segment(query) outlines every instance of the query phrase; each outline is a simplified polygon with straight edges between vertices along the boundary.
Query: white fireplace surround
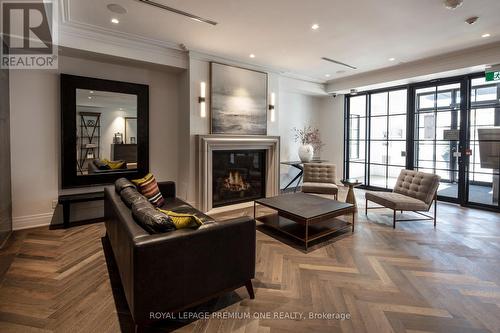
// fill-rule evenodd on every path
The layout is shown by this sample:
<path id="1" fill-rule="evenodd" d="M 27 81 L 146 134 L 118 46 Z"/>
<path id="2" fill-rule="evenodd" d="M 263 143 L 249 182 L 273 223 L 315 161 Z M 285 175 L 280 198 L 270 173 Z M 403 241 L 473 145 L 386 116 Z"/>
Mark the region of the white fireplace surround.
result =
<path id="1" fill-rule="evenodd" d="M 266 197 L 274 196 L 279 194 L 279 174 L 280 138 L 276 136 L 244 136 L 222 135 L 198 135 L 198 170 L 200 198 L 200 210 L 207 212 L 212 209 L 212 195 L 213 191 L 212 186 L 212 165 L 213 151 L 220 150 L 266 150 L 266 170 L 265 174 L 266 180 Z"/>

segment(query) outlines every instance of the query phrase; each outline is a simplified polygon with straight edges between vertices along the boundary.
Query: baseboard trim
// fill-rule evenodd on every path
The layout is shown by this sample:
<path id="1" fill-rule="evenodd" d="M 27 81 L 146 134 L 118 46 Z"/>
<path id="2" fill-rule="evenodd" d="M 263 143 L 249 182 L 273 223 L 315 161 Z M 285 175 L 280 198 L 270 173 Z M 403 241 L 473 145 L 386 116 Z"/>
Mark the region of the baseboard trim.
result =
<path id="1" fill-rule="evenodd" d="M 28 229 L 38 227 L 47 226 L 51 224 L 53 217 L 54 213 L 52 212 L 50 213 L 39 214 L 17 217 L 13 217 L 12 226 L 14 231 L 19 230 Z"/>

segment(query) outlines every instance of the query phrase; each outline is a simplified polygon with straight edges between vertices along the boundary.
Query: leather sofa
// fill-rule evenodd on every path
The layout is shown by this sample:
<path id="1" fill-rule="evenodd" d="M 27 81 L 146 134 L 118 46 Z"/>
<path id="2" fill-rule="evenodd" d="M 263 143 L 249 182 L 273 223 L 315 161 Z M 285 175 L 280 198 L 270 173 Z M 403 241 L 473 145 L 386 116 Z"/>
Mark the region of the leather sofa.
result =
<path id="1" fill-rule="evenodd" d="M 123 201 L 113 186 L 105 187 L 105 223 L 107 234 L 117 266 L 129 308 L 136 325 L 147 326 L 154 321 L 154 313 L 176 313 L 205 302 L 223 293 L 245 286 L 251 298 L 254 298 L 251 280 L 255 275 L 255 255 L 256 235 L 255 222 L 250 216 L 219 222 L 202 213 L 183 201 L 175 197 L 175 183 L 171 182 L 158 183 L 165 201 L 162 209 L 195 214 L 205 222 L 199 229 L 182 229 L 160 234 L 148 234 L 134 219 L 130 209 Z"/>

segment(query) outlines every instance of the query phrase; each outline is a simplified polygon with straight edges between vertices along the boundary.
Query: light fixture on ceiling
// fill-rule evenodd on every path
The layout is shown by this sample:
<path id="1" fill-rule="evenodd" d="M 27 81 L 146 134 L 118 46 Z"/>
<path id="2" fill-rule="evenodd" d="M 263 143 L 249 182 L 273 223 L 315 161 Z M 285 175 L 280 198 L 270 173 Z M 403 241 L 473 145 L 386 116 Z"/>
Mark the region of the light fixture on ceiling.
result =
<path id="1" fill-rule="evenodd" d="M 311 28 L 313 30 L 318 30 L 320 26 L 318 26 L 320 25 L 316 23 L 312 25 Z"/>
<path id="2" fill-rule="evenodd" d="M 388 59 L 391 63 L 392 62 L 396 60 L 394 57 L 392 57 Z"/>
<path id="3" fill-rule="evenodd" d="M 325 77 L 330 77 L 332 75 L 328 74 L 325 74 Z"/>
<path id="4" fill-rule="evenodd" d="M 249 57 L 251 58 L 255 58 L 256 57 L 255 54 L 250 54 Z"/>
<path id="5" fill-rule="evenodd" d="M 463 0 L 444 0 L 444 6 L 449 9 L 453 10 L 463 5 Z"/>
<path id="6" fill-rule="evenodd" d="M 90 90 L 89 93 L 92 94 L 95 92 L 92 90 Z"/>
<path id="7" fill-rule="evenodd" d="M 88 96 L 88 99 L 92 99 L 92 97 L 90 96 Z"/>
<path id="8" fill-rule="evenodd" d="M 340 65 L 345 66 L 352 69 L 357 69 L 357 68 L 351 65 L 329 58 L 325 57 L 322 57 L 321 59 L 326 61 L 334 63 Z"/>
<path id="9" fill-rule="evenodd" d="M 487 38 L 491 36 L 491 34 L 487 33 L 484 34 L 480 37 L 484 38 Z"/>
<path id="10" fill-rule="evenodd" d="M 275 122 L 275 104 L 276 100 L 275 99 L 276 97 L 274 92 L 272 92 L 271 95 L 269 107 L 270 113 L 270 120 L 271 122 Z"/>
<path id="11" fill-rule="evenodd" d="M 162 9 L 169 11 L 173 13 L 187 17 L 195 21 L 209 24 L 214 26 L 218 24 L 219 23 L 212 20 L 203 18 L 199 16 L 183 11 L 174 8 L 149 0 L 136 0 L 143 3 Z"/>
<path id="12" fill-rule="evenodd" d="M 359 92 L 355 89 L 351 89 L 350 92 L 351 95 L 357 95 L 358 93 Z"/>
<path id="13" fill-rule="evenodd" d="M 200 82 L 200 96 L 198 99 L 198 100 L 200 104 L 200 116 L 201 118 L 205 118 L 206 116 L 206 83 L 204 82 Z"/>
<path id="14" fill-rule="evenodd" d="M 116 18 L 112 18 L 111 21 L 111 23 L 115 24 L 119 24 L 120 21 Z"/>
<path id="15" fill-rule="evenodd" d="M 122 6 L 118 4 L 108 4 L 107 7 L 107 9 L 111 12 L 122 15 L 127 13 L 127 10 Z"/>
<path id="16" fill-rule="evenodd" d="M 479 18 L 480 17 L 474 16 L 472 17 L 470 17 L 465 20 L 466 23 L 470 25 L 472 25 L 476 23 Z"/>

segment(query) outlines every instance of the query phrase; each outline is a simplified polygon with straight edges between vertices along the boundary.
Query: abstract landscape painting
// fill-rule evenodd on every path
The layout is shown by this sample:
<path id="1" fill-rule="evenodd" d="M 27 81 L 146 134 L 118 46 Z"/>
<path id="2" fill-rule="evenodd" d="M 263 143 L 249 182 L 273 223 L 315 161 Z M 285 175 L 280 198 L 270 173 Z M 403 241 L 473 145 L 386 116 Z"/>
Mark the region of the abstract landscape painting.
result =
<path id="1" fill-rule="evenodd" d="M 267 74 L 265 73 L 215 63 L 211 63 L 211 125 L 213 134 L 267 135 Z"/>

